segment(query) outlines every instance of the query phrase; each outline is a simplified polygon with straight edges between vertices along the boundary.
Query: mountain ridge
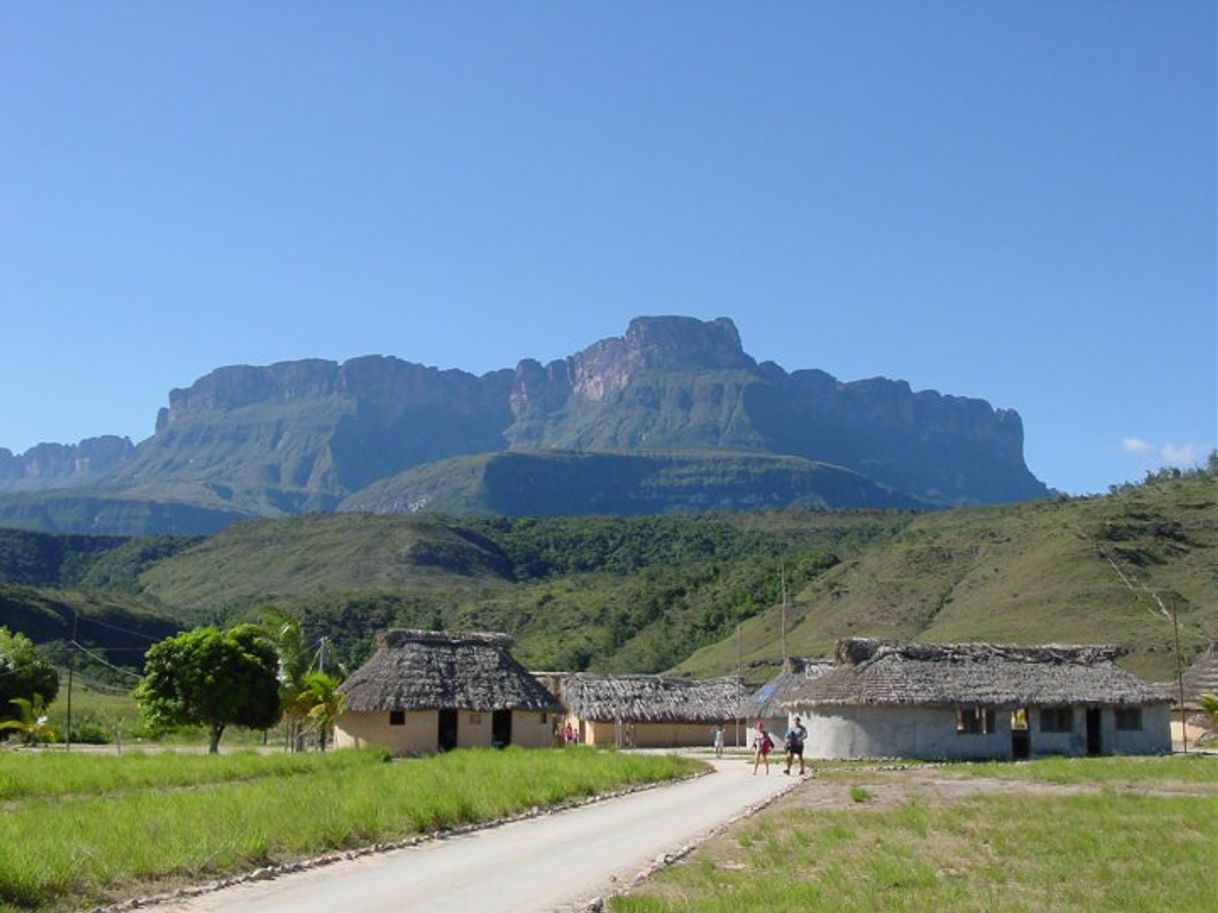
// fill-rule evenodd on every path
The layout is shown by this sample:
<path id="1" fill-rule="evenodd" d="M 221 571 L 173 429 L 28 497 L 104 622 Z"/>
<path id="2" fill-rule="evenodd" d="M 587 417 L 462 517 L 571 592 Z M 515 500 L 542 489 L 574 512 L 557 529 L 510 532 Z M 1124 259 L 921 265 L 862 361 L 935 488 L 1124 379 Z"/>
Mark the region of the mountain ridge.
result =
<path id="1" fill-rule="evenodd" d="M 172 389 L 151 437 L 128 449 L 111 443 L 105 471 L 69 471 L 62 459 L 39 477 L 39 492 L 20 502 L 0 496 L 0 522 L 38 523 L 32 504 L 55 499 L 62 505 L 76 491 L 96 500 L 92 526 L 57 528 L 97 532 L 115 530 L 113 516 L 131 516 L 130 499 L 175 505 L 168 519 L 151 516 L 147 528 L 124 527 L 123 532 L 210 531 L 190 524 L 223 522 L 221 515 L 195 515 L 173 525 L 187 506 L 244 515 L 271 516 L 329 510 L 374 483 L 441 460 L 500 452 L 563 451 L 617 454 L 710 449 L 794 457 L 844 468 L 916 502 L 939 506 L 1039 498 L 1049 491 L 1023 464 L 1023 423 L 1015 410 L 993 408 L 986 400 L 913 390 L 906 381 L 877 378 L 843 382 L 818 369 L 786 370 L 770 361 L 759 363 L 744 351 L 739 333 L 730 318 L 666 317 L 635 317 L 622 336 L 605 338 L 572 355 L 543 365 L 532 359 L 478 376 L 458 369 L 438 369 L 378 354 L 340 362 L 316 359 L 217 368 L 187 387 Z M 5 475 L 0 450 L 0 492 L 34 487 Z M 692 497 L 688 509 L 697 510 L 706 497 Z"/>

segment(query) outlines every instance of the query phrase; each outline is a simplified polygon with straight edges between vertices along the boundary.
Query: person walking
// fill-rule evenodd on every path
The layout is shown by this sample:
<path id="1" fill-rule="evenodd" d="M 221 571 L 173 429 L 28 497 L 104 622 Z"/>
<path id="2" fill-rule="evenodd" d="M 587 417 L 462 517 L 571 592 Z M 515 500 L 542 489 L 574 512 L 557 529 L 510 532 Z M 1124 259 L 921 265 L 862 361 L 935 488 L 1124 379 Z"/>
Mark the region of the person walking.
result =
<path id="1" fill-rule="evenodd" d="M 756 775 L 759 765 L 764 762 L 767 777 L 769 773 L 769 755 L 773 748 L 773 741 L 770 735 L 765 729 L 762 721 L 758 720 L 753 734 L 754 766 L 753 774 Z"/>
<path id="2" fill-rule="evenodd" d="M 716 758 L 722 758 L 724 749 L 724 730 L 722 724 L 717 724 L 713 736 L 713 745 Z"/>
<path id="3" fill-rule="evenodd" d="M 784 774 L 789 775 L 794 759 L 798 755 L 800 764 L 799 775 L 805 776 L 805 764 L 803 754 L 804 746 L 807 736 L 807 729 L 802 725 L 800 716 L 795 717 L 785 736 L 785 746 L 787 754 Z"/>

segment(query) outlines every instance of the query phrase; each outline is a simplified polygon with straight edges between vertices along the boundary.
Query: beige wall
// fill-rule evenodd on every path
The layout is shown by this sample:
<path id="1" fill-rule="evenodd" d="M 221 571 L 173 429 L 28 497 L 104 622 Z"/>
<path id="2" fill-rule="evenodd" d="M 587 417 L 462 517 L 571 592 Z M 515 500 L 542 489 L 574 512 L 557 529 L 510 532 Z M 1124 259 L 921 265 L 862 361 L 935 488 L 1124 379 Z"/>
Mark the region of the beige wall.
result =
<path id="1" fill-rule="evenodd" d="M 404 726 L 390 726 L 388 711 L 366 712 L 348 711 L 343 714 L 335 728 L 335 747 L 362 747 L 366 745 L 377 745 L 389 748 L 396 755 L 405 756 L 437 752 L 439 716 L 437 711 L 406 711 Z M 556 715 L 530 711 L 513 711 L 511 743 L 524 747 L 550 747 L 553 743 L 552 727 Z M 492 747 L 492 712 L 458 711 L 457 738 L 459 748 Z"/>
<path id="2" fill-rule="evenodd" d="M 337 722 L 335 728 L 335 747 L 361 747 L 372 745 L 388 747 L 395 755 L 402 756 L 436 752 L 438 743 L 438 713 L 434 711 L 406 711 L 404 726 L 390 726 L 388 711 L 345 711 Z"/>
<path id="3" fill-rule="evenodd" d="M 623 747 L 652 748 L 683 747 L 712 747 L 714 723 L 622 723 L 621 730 Z M 605 747 L 614 747 L 618 745 L 618 728 L 614 722 L 583 721 L 583 744 Z M 579 732 L 581 720 L 572 716 L 562 719 L 562 726 L 569 722 Z M 733 737 L 731 723 L 725 723 L 726 744 L 731 744 Z"/>
<path id="4" fill-rule="evenodd" d="M 554 731 L 555 722 L 561 719 L 561 714 L 530 711 L 513 711 L 512 724 L 512 744 L 526 748 L 536 748 L 551 747 L 555 744 Z"/>

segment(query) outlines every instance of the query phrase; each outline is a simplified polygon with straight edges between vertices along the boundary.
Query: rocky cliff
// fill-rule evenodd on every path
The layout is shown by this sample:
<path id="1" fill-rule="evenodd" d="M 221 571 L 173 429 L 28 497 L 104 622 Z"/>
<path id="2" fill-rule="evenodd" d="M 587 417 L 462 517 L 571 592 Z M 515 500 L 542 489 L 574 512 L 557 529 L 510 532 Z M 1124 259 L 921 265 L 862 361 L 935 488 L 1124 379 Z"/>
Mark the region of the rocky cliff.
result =
<path id="1" fill-rule="evenodd" d="M 1047 493 L 1023 463 L 1023 425 L 1014 410 L 994 409 L 985 401 L 912 390 L 906 382 L 877 378 L 846 383 L 818 370 L 787 371 L 772 362 L 759 364 L 744 351 L 735 325 L 726 317 L 707 322 L 685 317 L 649 317 L 632 320 L 624 336 L 601 340 L 573 356 L 543 365 L 533 360 L 479 377 L 459 370 L 439 370 L 390 357 L 370 356 L 339 363 L 319 359 L 217 369 L 187 388 L 170 391 L 168 407 L 159 412 L 154 435 L 134 449 L 124 439 L 108 438 L 19 458 L 0 450 L 0 479 L 24 478 L 94 481 L 92 496 L 111 494 L 267 515 L 333 509 L 344 499 L 379 480 L 447 458 L 504 451 L 633 452 L 699 451 L 696 465 L 709 466 L 707 450 L 783 455 L 839 466 L 915 502 L 945 505 L 1025 499 Z M 708 501 L 689 479 L 690 509 Z M 681 506 L 666 499 L 665 510 Z"/>
<path id="2" fill-rule="evenodd" d="M 34 490 L 81 484 L 94 480 L 119 466 L 133 454 L 135 448 L 129 438 L 108 435 L 85 439 L 76 444 L 41 443 L 20 454 L 16 454 L 5 448 L 0 448 L 0 491 Z"/>

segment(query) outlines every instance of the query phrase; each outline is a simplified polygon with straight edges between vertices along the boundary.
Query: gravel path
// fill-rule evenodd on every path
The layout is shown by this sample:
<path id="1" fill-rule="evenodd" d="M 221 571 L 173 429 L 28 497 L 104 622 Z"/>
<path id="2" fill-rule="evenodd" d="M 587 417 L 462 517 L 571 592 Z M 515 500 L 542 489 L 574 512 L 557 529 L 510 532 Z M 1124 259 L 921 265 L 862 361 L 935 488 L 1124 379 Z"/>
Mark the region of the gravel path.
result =
<path id="1" fill-rule="evenodd" d="M 674 851 L 792 784 L 778 769 L 768 777 L 751 775 L 751 764 L 738 760 L 717 762 L 715 774 L 538 818 L 260 882 L 233 887 L 184 902 L 147 908 L 162 913 L 395 913 L 402 911 L 445 909 L 483 913 L 517 913 L 573 909 L 627 881 L 662 855 Z"/>

